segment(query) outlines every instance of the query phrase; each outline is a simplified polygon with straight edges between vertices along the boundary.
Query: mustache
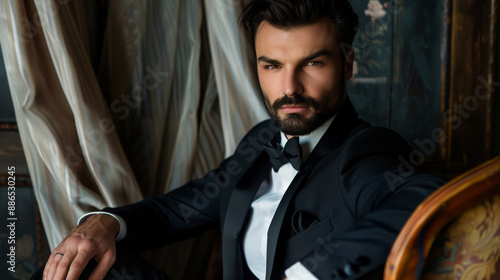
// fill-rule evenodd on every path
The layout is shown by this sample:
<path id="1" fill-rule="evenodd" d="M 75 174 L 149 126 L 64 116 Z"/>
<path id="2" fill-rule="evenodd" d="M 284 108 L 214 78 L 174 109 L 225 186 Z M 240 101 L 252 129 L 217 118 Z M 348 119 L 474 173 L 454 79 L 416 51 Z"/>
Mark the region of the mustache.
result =
<path id="1" fill-rule="evenodd" d="M 290 96 L 286 95 L 281 98 L 277 99 L 273 104 L 272 107 L 275 111 L 279 110 L 282 106 L 287 105 L 303 105 L 313 107 L 314 109 L 318 109 L 319 105 L 314 99 L 310 97 L 306 97 L 298 94 Z"/>

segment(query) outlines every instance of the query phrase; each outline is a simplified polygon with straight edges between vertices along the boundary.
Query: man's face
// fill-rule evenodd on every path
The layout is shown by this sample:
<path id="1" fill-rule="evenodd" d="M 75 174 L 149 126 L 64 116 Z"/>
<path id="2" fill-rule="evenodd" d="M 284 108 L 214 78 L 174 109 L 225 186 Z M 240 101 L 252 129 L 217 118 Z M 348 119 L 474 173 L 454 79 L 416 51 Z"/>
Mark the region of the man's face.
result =
<path id="1" fill-rule="evenodd" d="M 264 95 L 265 104 L 273 119 L 275 119 L 283 132 L 289 136 L 305 135 L 310 133 L 336 114 L 345 97 L 345 81 L 352 77 L 352 50 L 347 56 L 344 63 L 342 58 L 333 23 L 328 18 L 312 24 L 284 30 L 276 28 L 264 20 L 259 27 L 256 34 L 255 43 L 259 81 Z"/>

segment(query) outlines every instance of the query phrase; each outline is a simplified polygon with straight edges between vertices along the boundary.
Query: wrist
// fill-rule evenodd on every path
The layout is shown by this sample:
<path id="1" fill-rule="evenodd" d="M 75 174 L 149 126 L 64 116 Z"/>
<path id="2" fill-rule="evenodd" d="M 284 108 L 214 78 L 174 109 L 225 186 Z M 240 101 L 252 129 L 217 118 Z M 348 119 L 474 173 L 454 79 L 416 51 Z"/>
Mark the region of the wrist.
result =
<path id="1" fill-rule="evenodd" d="M 118 234 L 120 229 L 120 227 L 119 223 L 114 217 L 104 214 L 99 214 L 99 219 L 101 219 L 104 226 L 109 229 L 114 239 Z"/>
<path id="2" fill-rule="evenodd" d="M 118 223 L 119 227 L 119 231 L 117 235 L 115 237 L 115 241 L 120 242 L 118 241 L 122 241 L 125 238 L 127 230 L 126 223 L 121 217 L 112 213 L 105 211 L 93 211 L 95 212 L 90 212 L 84 215 L 78 220 L 77 225 L 79 225 L 86 221 L 91 216 L 100 214 L 107 215 L 114 218 Z"/>
<path id="3" fill-rule="evenodd" d="M 80 224 L 91 225 L 97 226 L 101 232 L 111 236 L 113 238 L 114 238 L 118 235 L 120 228 L 119 222 L 113 217 L 109 215 L 103 214 L 93 214 L 95 215 L 88 216 L 84 221 L 80 221 Z"/>

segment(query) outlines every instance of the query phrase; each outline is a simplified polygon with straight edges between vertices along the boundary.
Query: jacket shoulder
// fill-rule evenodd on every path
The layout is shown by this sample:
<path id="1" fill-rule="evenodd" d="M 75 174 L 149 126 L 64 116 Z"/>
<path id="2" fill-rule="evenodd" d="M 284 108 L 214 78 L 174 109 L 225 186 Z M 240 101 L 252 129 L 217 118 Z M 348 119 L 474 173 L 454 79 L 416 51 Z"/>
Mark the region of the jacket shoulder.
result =
<path id="1" fill-rule="evenodd" d="M 281 131 L 276 123 L 276 122 L 271 119 L 266 120 L 262 121 L 249 130 L 243 138 L 238 145 L 239 146 L 250 141 L 255 142 L 255 141 L 261 144 L 265 144 L 274 138 Z"/>
<path id="2" fill-rule="evenodd" d="M 343 151 L 343 155 L 351 159 L 363 156 L 368 156 L 372 154 L 386 154 L 396 156 L 400 155 L 405 156 L 411 152 L 411 148 L 405 139 L 399 134 L 393 130 L 382 127 L 363 127 L 352 134 L 347 140 Z"/>

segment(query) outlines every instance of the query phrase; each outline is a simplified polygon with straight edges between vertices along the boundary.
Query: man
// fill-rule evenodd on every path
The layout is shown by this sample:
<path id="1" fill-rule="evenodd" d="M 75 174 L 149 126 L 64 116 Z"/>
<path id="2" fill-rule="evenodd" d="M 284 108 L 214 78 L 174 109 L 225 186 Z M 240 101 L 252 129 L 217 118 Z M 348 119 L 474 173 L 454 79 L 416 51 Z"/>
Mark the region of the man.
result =
<path id="1" fill-rule="evenodd" d="M 51 255 L 45 268 L 44 279 L 76 279 L 89 260 L 94 259 L 98 263 L 90 279 L 102 279 L 115 260 L 115 241 L 130 248 L 145 250 L 184 238 L 188 238 L 214 227 L 221 227 L 224 279 L 277 279 L 307 275 L 308 279 L 379 279 L 388 253 L 397 234 L 413 210 L 425 197 L 442 184 L 442 180 L 431 175 L 416 172 L 399 180 L 392 180 L 386 174 L 400 174 L 398 157 L 408 155 L 410 148 L 401 137 L 388 129 L 374 127 L 359 119 L 346 94 L 346 81 L 352 77 L 354 51 L 350 48 L 359 22 L 347 0 L 254 0 L 245 6 L 241 19 L 252 35 L 255 47 L 258 75 L 266 106 L 273 119 L 257 124 L 243 139 L 232 156 L 226 159 L 217 170 L 209 172 L 205 178 L 192 181 L 167 194 L 122 207 L 103 209 L 107 214 L 94 213 L 70 233 Z"/>

